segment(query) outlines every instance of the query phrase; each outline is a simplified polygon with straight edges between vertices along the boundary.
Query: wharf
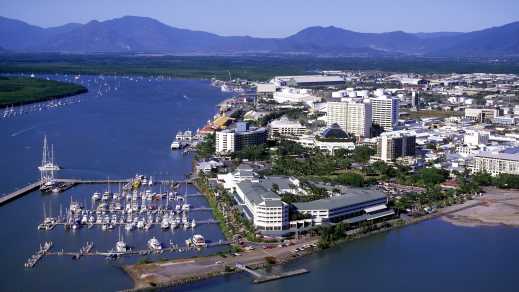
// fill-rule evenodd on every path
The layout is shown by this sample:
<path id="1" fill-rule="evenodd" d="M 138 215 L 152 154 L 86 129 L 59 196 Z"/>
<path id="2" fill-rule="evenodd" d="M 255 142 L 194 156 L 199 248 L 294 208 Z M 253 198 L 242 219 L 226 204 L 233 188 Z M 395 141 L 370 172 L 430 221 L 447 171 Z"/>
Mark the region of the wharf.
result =
<path id="1" fill-rule="evenodd" d="M 264 275 L 253 280 L 253 283 L 258 284 L 276 280 L 295 276 L 305 274 L 310 272 L 306 269 L 302 268 L 303 269 L 298 269 L 278 274 L 266 275 Z"/>

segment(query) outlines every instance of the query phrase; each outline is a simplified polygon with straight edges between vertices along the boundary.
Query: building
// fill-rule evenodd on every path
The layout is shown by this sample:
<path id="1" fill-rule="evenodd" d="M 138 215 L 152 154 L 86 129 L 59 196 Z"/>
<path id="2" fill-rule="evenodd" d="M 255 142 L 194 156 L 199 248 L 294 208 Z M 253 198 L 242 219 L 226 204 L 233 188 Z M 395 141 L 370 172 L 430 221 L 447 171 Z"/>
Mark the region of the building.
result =
<path id="1" fill-rule="evenodd" d="M 262 98 L 269 99 L 273 98 L 274 91 L 275 93 L 277 88 L 278 87 L 274 84 L 270 83 L 256 83 L 256 93 L 258 98 Z"/>
<path id="2" fill-rule="evenodd" d="M 236 124 L 236 128 L 216 132 L 215 143 L 216 153 L 223 154 L 233 153 L 242 150 L 248 146 L 255 145 L 261 145 L 266 143 L 267 137 L 267 130 L 264 128 L 249 128 L 248 124 L 241 122 Z"/>
<path id="3" fill-rule="evenodd" d="M 244 181 L 236 184 L 236 193 L 239 200 L 239 204 L 243 209 L 244 213 L 253 223 L 257 229 L 270 231 L 287 229 L 289 226 L 289 205 L 282 201 L 280 196 L 268 189 L 263 184 L 248 181 Z"/>
<path id="4" fill-rule="evenodd" d="M 302 87 L 317 87 L 340 86 L 345 85 L 345 81 L 343 77 L 339 76 L 317 75 L 301 75 L 297 76 L 276 76 L 271 82 L 279 86 Z"/>
<path id="5" fill-rule="evenodd" d="M 343 194 L 324 199 L 307 202 L 297 203 L 292 204 L 301 214 L 310 214 L 316 225 L 325 222 L 339 222 L 345 220 L 349 223 L 357 223 L 363 221 L 369 221 L 388 216 L 393 215 L 394 211 L 387 208 L 388 198 L 381 192 L 370 189 L 360 189 L 352 188 Z"/>
<path id="6" fill-rule="evenodd" d="M 504 153 L 480 152 L 474 156 L 473 173 L 486 172 L 492 175 L 507 174 L 519 175 L 519 153 L 512 153 L 514 154 Z"/>
<path id="7" fill-rule="evenodd" d="M 370 137 L 370 132 L 372 120 L 372 109 L 370 103 L 358 102 L 344 102 L 327 102 L 327 115 L 326 117 L 328 126 L 335 124 L 339 125 L 343 130 L 358 137 Z"/>
<path id="8" fill-rule="evenodd" d="M 372 115 L 372 120 L 373 124 L 376 124 L 383 128 L 385 131 L 392 130 L 395 125 L 397 124 L 399 116 L 399 99 L 395 97 L 382 96 L 380 97 L 371 99 Z"/>
<path id="9" fill-rule="evenodd" d="M 396 161 L 395 160 L 400 157 L 415 156 L 416 148 L 416 135 L 403 131 L 396 131 L 392 132 L 385 132 L 381 134 L 377 141 L 377 151 L 376 158 L 386 162 Z"/>
<path id="10" fill-rule="evenodd" d="M 465 111 L 465 118 L 466 118 L 479 122 L 488 122 L 495 118 L 499 116 L 499 109 L 495 108 L 466 108 Z"/>
<path id="11" fill-rule="evenodd" d="M 295 88 L 287 87 L 283 87 L 281 90 L 274 92 L 273 97 L 274 100 L 279 103 L 304 103 L 310 106 L 313 106 L 313 104 L 321 101 L 321 98 L 313 95 L 312 90 L 306 89 Z"/>
<path id="12" fill-rule="evenodd" d="M 284 116 L 277 120 L 272 121 L 268 126 L 269 132 L 269 137 L 295 137 L 300 136 L 306 133 L 307 129 L 301 123 L 297 121 L 293 121 Z"/>
<path id="13" fill-rule="evenodd" d="M 464 144 L 471 146 L 485 145 L 488 144 L 490 135 L 489 132 L 478 131 L 474 130 L 467 130 L 464 135 Z"/>

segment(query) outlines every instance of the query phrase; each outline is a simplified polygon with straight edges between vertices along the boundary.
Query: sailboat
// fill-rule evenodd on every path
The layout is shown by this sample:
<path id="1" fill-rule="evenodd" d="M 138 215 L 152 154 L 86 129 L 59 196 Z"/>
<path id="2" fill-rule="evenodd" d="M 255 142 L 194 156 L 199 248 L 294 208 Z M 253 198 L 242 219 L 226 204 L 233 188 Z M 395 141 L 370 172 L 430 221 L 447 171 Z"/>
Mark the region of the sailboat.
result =
<path id="1" fill-rule="evenodd" d="M 120 253 L 123 253 L 127 251 L 127 246 L 122 237 L 121 236 L 121 230 L 119 227 L 119 241 L 116 242 L 116 251 Z"/>
<path id="2" fill-rule="evenodd" d="M 51 151 L 49 152 L 46 135 L 45 134 L 44 139 L 43 151 L 42 164 L 37 168 L 41 171 L 55 171 L 60 170 L 60 167 L 56 164 L 54 162 L 54 156 L 53 145 L 51 145 Z"/>

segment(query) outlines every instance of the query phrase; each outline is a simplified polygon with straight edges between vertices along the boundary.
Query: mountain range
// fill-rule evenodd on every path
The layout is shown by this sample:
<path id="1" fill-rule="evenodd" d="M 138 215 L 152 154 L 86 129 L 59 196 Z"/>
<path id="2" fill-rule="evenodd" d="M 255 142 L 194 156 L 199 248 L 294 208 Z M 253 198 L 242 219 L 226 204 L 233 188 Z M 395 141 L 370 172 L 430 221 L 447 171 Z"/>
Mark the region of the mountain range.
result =
<path id="1" fill-rule="evenodd" d="M 32 25 L 19 20 L 0 17 L 0 52 L 26 52 L 30 53 L 53 52 L 81 54 L 104 53 L 132 53 L 188 55 L 293 54 L 302 54 L 336 56 L 373 56 L 402 55 L 464 57 L 494 57 L 519 56 L 519 22 L 466 33 L 452 32 L 418 33 L 408 33 L 401 31 L 381 33 L 361 33 L 332 26 L 326 27 L 319 26 L 309 27 L 285 38 L 261 38 L 246 36 L 221 36 L 216 34 L 172 27 L 151 18 L 130 16 L 100 22 L 95 20 L 84 24 L 72 23 L 57 27 L 45 28 Z"/>

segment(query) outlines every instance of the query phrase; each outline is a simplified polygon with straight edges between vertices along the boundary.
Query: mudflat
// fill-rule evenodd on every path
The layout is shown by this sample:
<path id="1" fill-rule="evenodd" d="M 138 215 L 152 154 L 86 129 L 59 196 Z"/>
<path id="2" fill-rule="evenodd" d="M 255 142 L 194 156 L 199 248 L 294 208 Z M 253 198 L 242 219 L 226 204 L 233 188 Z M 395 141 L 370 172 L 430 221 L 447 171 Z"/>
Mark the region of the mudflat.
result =
<path id="1" fill-rule="evenodd" d="M 475 199 L 480 202 L 480 204 L 443 216 L 442 219 L 453 224 L 460 226 L 466 226 L 470 227 L 503 225 L 510 226 L 515 226 L 519 227 L 519 190 L 515 189 L 510 189 L 506 190 L 489 187 L 484 189 L 484 195 Z"/>

